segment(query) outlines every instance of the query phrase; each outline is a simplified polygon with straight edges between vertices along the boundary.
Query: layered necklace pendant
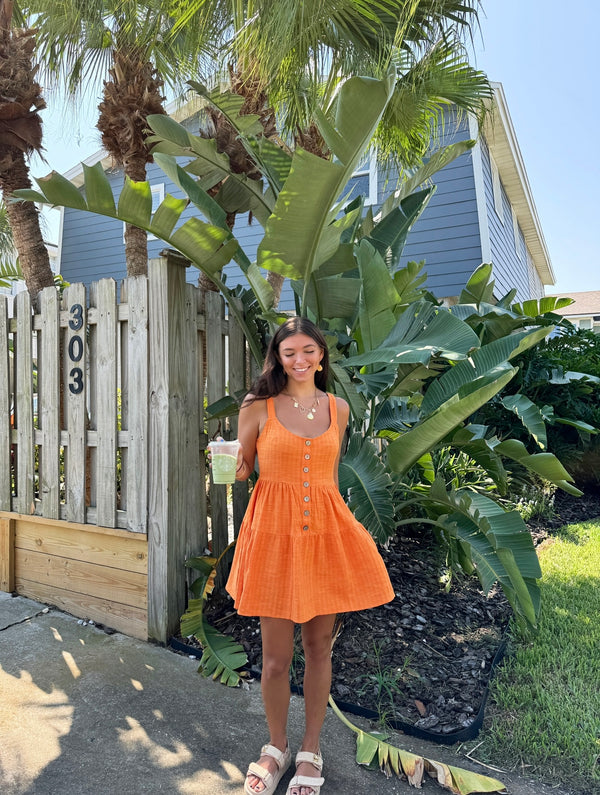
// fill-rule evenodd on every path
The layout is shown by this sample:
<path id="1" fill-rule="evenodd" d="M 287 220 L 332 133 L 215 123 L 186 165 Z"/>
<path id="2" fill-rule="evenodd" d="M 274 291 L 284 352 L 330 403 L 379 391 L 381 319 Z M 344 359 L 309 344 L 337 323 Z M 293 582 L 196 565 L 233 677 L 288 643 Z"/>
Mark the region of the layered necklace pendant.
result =
<path id="1" fill-rule="evenodd" d="M 313 420 L 316 411 L 319 405 L 319 397 L 315 396 L 314 401 L 310 408 L 307 408 L 298 401 L 298 399 L 290 395 L 290 399 L 291 399 L 295 408 L 305 415 L 307 420 Z"/>

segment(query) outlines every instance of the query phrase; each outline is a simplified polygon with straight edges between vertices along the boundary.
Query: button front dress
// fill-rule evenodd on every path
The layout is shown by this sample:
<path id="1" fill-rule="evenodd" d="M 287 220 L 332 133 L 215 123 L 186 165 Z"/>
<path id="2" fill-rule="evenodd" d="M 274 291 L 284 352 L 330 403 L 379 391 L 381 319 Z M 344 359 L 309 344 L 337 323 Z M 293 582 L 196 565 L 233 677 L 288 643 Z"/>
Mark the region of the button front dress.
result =
<path id="1" fill-rule="evenodd" d="M 226 586 L 239 614 L 289 619 L 301 624 L 317 616 L 361 610 L 383 604 L 395 597 L 384 563 L 370 534 L 356 519 L 343 500 L 334 478 L 334 468 L 339 448 L 336 398 L 329 394 L 330 427 L 316 438 L 301 437 L 287 430 L 277 419 L 273 398 L 266 399 L 268 416 L 257 442 L 260 475 L 254 489 L 237 539 L 232 569 Z"/>

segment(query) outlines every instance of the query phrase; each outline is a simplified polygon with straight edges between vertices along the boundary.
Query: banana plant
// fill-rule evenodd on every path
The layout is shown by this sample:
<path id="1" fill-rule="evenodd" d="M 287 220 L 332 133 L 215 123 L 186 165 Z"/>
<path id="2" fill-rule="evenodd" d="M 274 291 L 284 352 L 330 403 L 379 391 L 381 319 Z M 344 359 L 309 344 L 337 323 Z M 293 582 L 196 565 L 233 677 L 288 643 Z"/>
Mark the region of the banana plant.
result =
<path id="1" fill-rule="evenodd" d="M 232 638 L 219 632 L 205 621 L 204 616 L 205 603 L 213 589 L 217 568 L 224 555 L 232 548 L 231 543 L 218 559 L 207 556 L 189 558 L 184 564 L 200 573 L 190 586 L 190 590 L 195 598 L 190 599 L 187 610 L 181 618 L 180 629 L 183 637 L 194 636 L 202 644 L 203 652 L 198 670 L 206 677 L 210 676 L 231 687 L 237 686 L 240 682 L 243 674 L 239 670 L 248 663 L 244 648 Z"/>

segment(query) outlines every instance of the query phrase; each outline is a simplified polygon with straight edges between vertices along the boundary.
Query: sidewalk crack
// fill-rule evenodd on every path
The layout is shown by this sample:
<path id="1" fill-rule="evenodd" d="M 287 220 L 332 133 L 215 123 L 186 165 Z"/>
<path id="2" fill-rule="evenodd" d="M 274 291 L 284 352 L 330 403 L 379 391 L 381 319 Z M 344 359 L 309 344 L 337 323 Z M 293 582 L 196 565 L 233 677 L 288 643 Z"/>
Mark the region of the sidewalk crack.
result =
<path id="1" fill-rule="evenodd" d="M 42 615 L 46 615 L 50 612 L 49 608 L 44 608 L 36 613 L 14 622 L 5 626 L 0 626 L 0 632 L 25 623 Z"/>

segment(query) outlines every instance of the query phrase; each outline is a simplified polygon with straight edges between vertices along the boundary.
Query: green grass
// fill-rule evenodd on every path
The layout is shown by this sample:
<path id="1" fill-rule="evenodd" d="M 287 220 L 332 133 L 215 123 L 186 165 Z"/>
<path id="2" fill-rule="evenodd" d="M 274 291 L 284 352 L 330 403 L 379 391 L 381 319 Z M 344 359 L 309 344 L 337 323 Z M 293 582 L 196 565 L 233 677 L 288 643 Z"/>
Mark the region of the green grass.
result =
<path id="1" fill-rule="evenodd" d="M 492 684 L 483 742 L 476 755 L 509 769 L 522 769 L 569 787 L 578 786 L 585 792 L 600 792 L 600 519 L 566 527 L 554 538 L 544 545 L 539 554 L 543 574 L 541 595 L 542 601 L 539 632 L 531 641 L 513 636 L 511 652 Z"/>

